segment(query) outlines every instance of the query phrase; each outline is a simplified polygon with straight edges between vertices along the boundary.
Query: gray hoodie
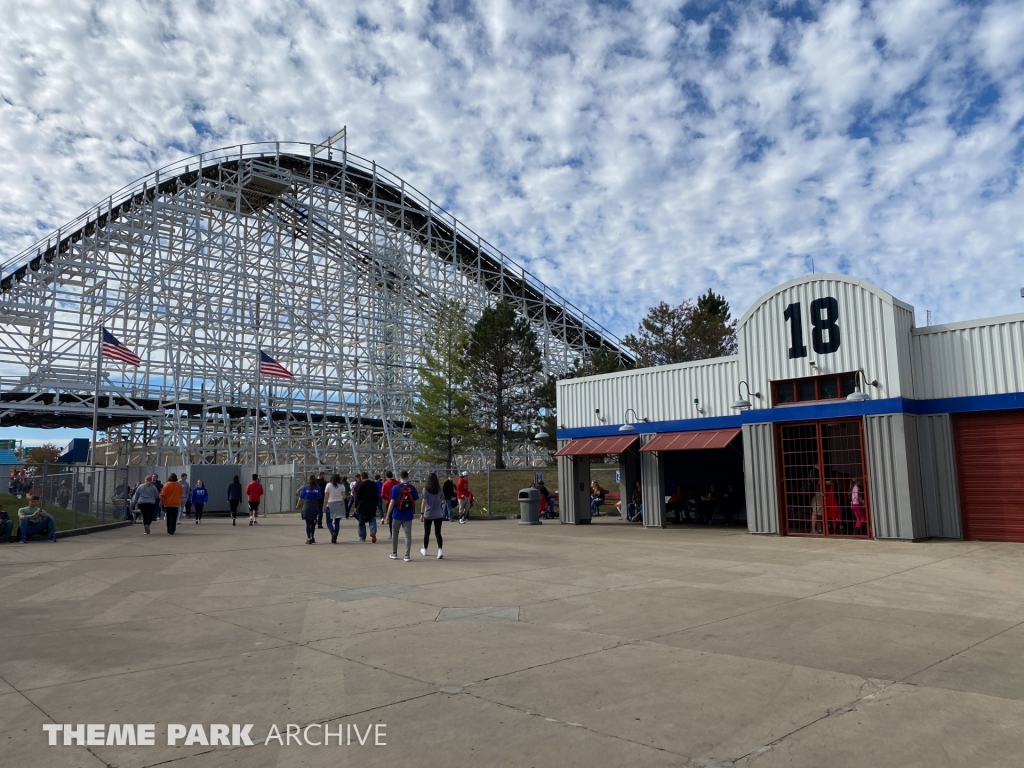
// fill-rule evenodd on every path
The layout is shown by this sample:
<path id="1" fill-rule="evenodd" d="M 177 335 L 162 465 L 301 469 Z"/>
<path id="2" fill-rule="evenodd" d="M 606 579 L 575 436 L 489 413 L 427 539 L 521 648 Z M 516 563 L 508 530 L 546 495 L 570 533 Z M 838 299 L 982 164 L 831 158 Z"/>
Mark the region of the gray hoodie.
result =
<path id="1" fill-rule="evenodd" d="M 149 483 L 150 484 L 142 483 L 136 490 L 131 499 L 131 505 L 136 506 L 139 504 L 149 504 L 160 505 L 160 493 L 155 484 Z"/>

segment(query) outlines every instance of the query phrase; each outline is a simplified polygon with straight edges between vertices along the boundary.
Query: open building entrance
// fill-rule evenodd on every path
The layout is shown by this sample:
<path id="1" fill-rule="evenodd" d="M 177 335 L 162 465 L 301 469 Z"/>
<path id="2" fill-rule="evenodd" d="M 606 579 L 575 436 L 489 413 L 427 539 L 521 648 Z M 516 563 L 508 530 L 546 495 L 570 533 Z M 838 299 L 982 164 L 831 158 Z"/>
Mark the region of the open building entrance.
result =
<path id="1" fill-rule="evenodd" d="M 864 444 L 861 420 L 856 419 L 780 425 L 776 427 L 777 454 L 779 458 L 781 531 L 783 535 L 834 536 L 868 538 L 872 537 L 864 461 Z M 855 486 L 861 503 L 853 503 Z"/>
<path id="2" fill-rule="evenodd" d="M 663 480 L 662 492 L 665 498 L 664 521 L 681 524 L 746 524 L 744 489 L 742 434 L 740 428 L 696 432 L 660 434 L 641 448 L 641 452 L 658 452 Z"/>

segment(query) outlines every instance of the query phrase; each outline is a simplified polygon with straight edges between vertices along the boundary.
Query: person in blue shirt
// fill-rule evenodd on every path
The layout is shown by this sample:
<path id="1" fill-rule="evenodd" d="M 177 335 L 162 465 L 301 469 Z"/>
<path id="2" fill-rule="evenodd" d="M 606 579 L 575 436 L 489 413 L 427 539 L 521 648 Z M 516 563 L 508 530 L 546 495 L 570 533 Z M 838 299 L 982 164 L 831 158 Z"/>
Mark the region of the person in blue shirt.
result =
<path id="1" fill-rule="evenodd" d="M 196 485 L 191 492 L 191 504 L 195 514 L 195 523 L 199 524 L 201 521 L 205 504 L 209 501 L 209 495 L 203 480 L 200 479 L 196 481 Z"/>
<path id="2" fill-rule="evenodd" d="M 395 521 L 392 527 L 392 548 L 391 559 L 397 559 L 397 552 L 399 529 L 404 529 L 405 545 L 405 553 L 404 560 L 409 563 L 412 540 L 412 521 L 415 514 L 416 502 L 419 498 L 416 488 L 409 483 L 409 471 L 403 470 L 400 474 L 401 482 L 392 488 L 385 522 Z"/>
<path id="3" fill-rule="evenodd" d="M 301 515 L 306 524 L 307 544 L 314 544 L 317 516 L 321 508 L 322 492 L 317 484 L 317 477 L 310 473 L 306 483 L 299 492 L 299 501 L 297 507 L 302 506 Z"/>

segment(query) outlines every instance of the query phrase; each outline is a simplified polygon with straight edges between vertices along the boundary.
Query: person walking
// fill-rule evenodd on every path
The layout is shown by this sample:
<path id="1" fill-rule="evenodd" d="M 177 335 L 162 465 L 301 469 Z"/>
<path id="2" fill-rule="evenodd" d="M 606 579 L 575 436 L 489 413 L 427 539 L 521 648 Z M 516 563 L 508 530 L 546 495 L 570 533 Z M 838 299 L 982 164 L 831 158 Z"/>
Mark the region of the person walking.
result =
<path id="1" fill-rule="evenodd" d="M 209 494 L 202 479 L 196 480 L 196 486 L 192 489 L 191 496 L 191 503 L 195 513 L 195 524 L 201 523 L 204 507 L 209 499 Z"/>
<path id="2" fill-rule="evenodd" d="M 391 524 L 391 534 L 392 548 L 391 559 L 397 559 L 397 552 L 399 529 L 404 530 L 405 546 L 404 561 L 410 561 L 410 557 L 412 538 L 412 520 L 415 514 L 416 503 L 419 499 L 419 495 L 416 489 L 409 481 L 409 475 L 407 470 L 402 470 L 400 474 L 401 482 L 392 489 L 385 520 Z"/>
<path id="3" fill-rule="evenodd" d="M 341 483 L 344 489 L 345 497 L 345 511 L 344 518 L 348 519 L 352 505 L 353 493 L 353 489 L 350 484 L 347 476 L 341 476 Z"/>
<path id="4" fill-rule="evenodd" d="M 346 516 L 347 494 L 345 487 L 341 481 L 341 477 L 337 474 L 333 474 L 329 483 L 325 486 L 323 503 L 326 507 L 327 524 L 331 537 L 331 543 L 335 545 L 339 533 L 341 520 Z"/>
<path id="5" fill-rule="evenodd" d="M 377 513 L 379 498 L 376 484 L 369 480 L 369 473 L 363 472 L 361 478 L 356 486 L 354 503 L 358 525 L 358 535 L 360 541 L 365 542 L 367 524 L 369 525 L 371 542 L 375 543 L 377 539 Z"/>
<path id="6" fill-rule="evenodd" d="M 158 494 L 162 492 L 163 485 L 157 474 L 153 474 L 153 485 L 156 487 Z M 162 505 L 158 503 L 155 510 L 154 516 L 154 520 L 158 520 L 162 518 Z"/>
<path id="7" fill-rule="evenodd" d="M 378 482 L 378 486 L 381 494 L 380 510 L 382 521 L 386 516 L 386 508 L 391 498 L 391 490 L 400 483 L 394 477 L 393 471 L 386 471 L 384 482 Z M 390 536 L 391 527 L 389 523 L 389 534 Z"/>
<path id="8" fill-rule="evenodd" d="M 297 507 L 302 506 L 301 515 L 306 524 L 307 544 L 314 544 L 317 518 L 318 513 L 322 515 L 322 507 L 323 495 L 320 489 L 315 475 L 310 474 L 305 485 L 300 489 Z"/>
<path id="9" fill-rule="evenodd" d="M 457 502 L 456 497 L 455 485 L 451 472 L 449 472 L 443 485 L 442 490 L 444 502 L 444 514 L 443 519 L 449 522 L 452 518 L 452 514 Z"/>
<path id="10" fill-rule="evenodd" d="M 854 482 L 850 494 L 850 506 L 855 520 L 854 535 L 862 535 L 866 534 L 866 525 L 867 521 L 866 514 L 863 502 L 863 494 L 861 481 L 858 477 Z"/>
<path id="11" fill-rule="evenodd" d="M 177 481 L 177 475 L 172 472 L 160 492 L 160 499 L 166 521 L 167 532 L 170 536 L 175 533 L 182 501 L 182 487 Z"/>
<path id="12" fill-rule="evenodd" d="M 444 516 L 444 497 L 436 473 L 430 473 L 423 490 L 420 519 L 424 524 L 424 542 L 421 553 L 424 557 L 428 556 L 431 528 L 433 528 L 437 545 L 437 559 L 443 559 L 443 543 L 441 528 Z"/>
<path id="13" fill-rule="evenodd" d="M 191 517 L 191 487 L 187 480 L 187 474 L 183 472 L 178 482 L 182 488 L 182 503 L 179 509 L 177 522 L 181 524 L 183 517 Z"/>
<path id="14" fill-rule="evenodd" d="M 258 513 L 261 499 L 264 494 L 264 489 L 259 480 L 258 474 L 253 474 L 251 482 L 246 486 L 246 495 L 250 512 L 249 521 L 249 525 L 258 524 Z"/>
<path id="15" fill-rule="evenodd" d="M 324 472 L 320 472 L 318 477 L 316 483 L 321 492 L 320 507 L 317 516 L 317 527 L 321 529 L 323 528 L 323 524 L 325 499 L 325 491 L 327 484 Z"/>
<path id="16" fill-rule="evenodd" d="M 459 513 L 460 517 L 459 524 L 465 524 L 469 514 L 473 501 L 473 495 L 469 488 L 468 471 L 463 471 L 456 486 L 456 495 L 458 502 Z"/>
<path id="17" fill-rule="evenodd" d="M 242 498 L 242 488 L 238 476 L 234 476 L 232 482 L 228 485 L 227 492 L 227 499 L 229 503 L 232 523 L 232 527 L 236 524 L 237 510 Z"/>
<path id="18" fill-rule="evenodd" d="M 132 508 L 137 508 L 142 514 L 145 534 L 150 534 L 150 527 L 154 518 L 154 511 L 161 501 L 160 493 L 153 481 L 153 475 L 148 475 L 142 484 L 137 487 L 131 499 Z"/>

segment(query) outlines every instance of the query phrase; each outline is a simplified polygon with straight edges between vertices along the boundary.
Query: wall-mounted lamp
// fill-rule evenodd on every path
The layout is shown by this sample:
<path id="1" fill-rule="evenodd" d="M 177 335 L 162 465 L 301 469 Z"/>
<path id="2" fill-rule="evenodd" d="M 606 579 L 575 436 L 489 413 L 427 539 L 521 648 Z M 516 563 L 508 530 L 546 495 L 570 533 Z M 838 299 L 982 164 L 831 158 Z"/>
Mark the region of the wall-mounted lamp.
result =
<path id="1" fill-rule="evenodd" d="M 706 411 L 700 406 L 699 398 L 694 398 L 693 402 L 697 411 L 701 415 L 706 415 Z"/>
<path id="2" fill-rule="evenodd" d="M 600 408 L 595 408 L 595 414 L 598 420 L 602 423 L 606 423 L 606 418 L 602 417 L 601 414 Z"/>
<path id="3" fill-rule="evenodd" d="M 861 389 L 860 383 L 855 385 L 855 389 L 846 399 L 850 402 L 862 402 L 870 400 L 871 396 Z M 862 368 L 855 371 L 855 376 L 859 375 L 858 382 L 864 382 L 865 386 L 869 384 L 877 388 L 880 384 L 875 380 L 867 382 L 864 371 Z"/>
<path id="4" fill-rule="evenodd" d="M 749 385 L 745 380 L 741 380 L 738 385 L 738 399 L 730 406 L 734 409 L 738 409 L 743 410 L 752 408 L 752 404 L 749 399 L 751 395 L 761 400 L 761 393 L 759 392 L 751 393 Z M 742 397 L 742 389 L 745 385 L 747 389 L 747 398 Z"/>
<path id="5" fill-rule="evenodd" d="M 636 431 L 635 425 L 634 427 L 632 423 L 629 423 L 629 414 L 632 413 L 634 418 L 633 420 L 639 422 L 648 422 L 648 417 L 640 418 L 632 408 L 626 408 L 623 419 L 624 423 L 620 426 L 618 431 L 621 433 L 631 433 Z"/>

